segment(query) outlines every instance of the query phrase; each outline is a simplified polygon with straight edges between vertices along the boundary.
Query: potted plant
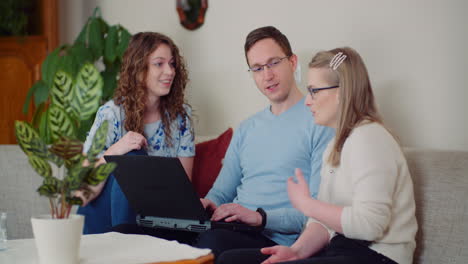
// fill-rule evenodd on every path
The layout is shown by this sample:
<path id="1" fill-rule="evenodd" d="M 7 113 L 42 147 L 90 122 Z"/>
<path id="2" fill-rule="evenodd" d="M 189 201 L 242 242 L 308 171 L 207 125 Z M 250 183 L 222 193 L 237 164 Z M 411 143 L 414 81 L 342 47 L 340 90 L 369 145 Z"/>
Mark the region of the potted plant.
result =
<path id="1" fill-rule="evenodd" d="M 85 63 L 78 72 L 75 79 L 67 72 L 60 70 L 56 72 L 52 80 L 53 85 L 50 90 L 51 98 L 42 120 L 41 126 L 38 131 L 29 123 L 22 121 L 15 121 L 15 132 L 18 144 L 27 156 L 32 167 L 43 179 L 43 183 L 37 190 L 40 195 L 48 197 L 50 204 L 50 215 L 32 218 L 33 231 L 36 241 L 40 263 L 78 263 L 79 249 L 79 243 L 83 227 L 83 216 L 70 215 L 72 205 L 82 205 L 82 199 L 73 196 L 73 191 L 80 189 L 84 191 L 84 195 L 89 195 L 89 185 L 95 185 L 101 182 L 114 170 L 116 165 L 112 163 L 102 164 L 96 167 L 97 155 L 103 151 L 109 124 L 105 122 L 97 131 L 88 154 L 83 155 L 82 143 L 77 137 L 77 130 L 75 124 L 90 117 L 99 106 L 102 93 L 103 80 L 98 70 L 93 64 Z M 53 176 L 51 163 L 55 165 L 56 169 L 62 176 Z M 42 135 L 39 131 L 43 131 Z"/>
<path id="2" fill-rule="evenodd" d="M 122 57 L 131 36 L 127 30 L 119 25 L 109 26 L 101 17 L 99 8 L 96 8 L 73 44 L 60 46 L 47 56 L 41 67 L 41 79 L 30 88 L 23 109 L 26 113 L 33 97 L 36 108 L 31 122 L 15 121 L 15 131 L 17 142 L 26 155 L 32 167 L 43 179 L 43 183 L 37 190 L 39 194 L 48 198 L 50 205 L 50 215 L 31 218 L 40 263 L 78 263 L 79 246 L 83 225 L 83 216 L 70 214 L 72 206 L 82 204 L 82 200 L 72 195 L 75 190 L 81 189 L 85 195 L 89 195 L 89 185 L 95 185 L 103 181 L 115 168 L 115 164 L 109 163 L 96 166 L 97 156 L 103 150 L 109 125 L 105 122 L 98 130 L 93 140 L 91 148 L 85 156 L 82 152 L 82 142 L 89 130 L 99 105 L 111 98 L 116 85 Z"/>
<path id="3" fill-rule="evenodd" d="M 27 156 L 32 167 L 43 179 L 43 183 L 37 190 L 39 194 L 48 198 L 50 205 L 50 215 L 31 218 L 40 263 L 48 264 L 57 263 L 78 263 L 80 239 L 83 227 L 83 216 L 75 215 L 70 215 L 71 206 L 82 204 L 82 199 L 73 196 L 73 191 L 80 189 L 85 190 L 85 194 L 89 194 L 89 185 L 96 185 L 105 179 L 117 166 L 113 163 L 107 163 L 95 166 L 97 160 L 96 155 L 100 153 L 104 147 L 108 126 L 107 121 L 99 128 L 93 140 L 92 146 L 87 155 L 82 155 L 82 144 L 79 140 L 66 136 L 60 135 L 59 126 L 53 126 L 51 130 L 58 138 L 52 145 L 48 146 L 31 125 L 23 121 L 15 121 L 15 129 L 18 143 Z M 52 167 L 50 163 L 54 163 L 59 170 L 63 165 L 66 169 L 64 175 L 60 177 L 53 176 Z M 58 108 L 53 111 L 61 112 L 61 116 L 67 113 L 62 109 Z"/>

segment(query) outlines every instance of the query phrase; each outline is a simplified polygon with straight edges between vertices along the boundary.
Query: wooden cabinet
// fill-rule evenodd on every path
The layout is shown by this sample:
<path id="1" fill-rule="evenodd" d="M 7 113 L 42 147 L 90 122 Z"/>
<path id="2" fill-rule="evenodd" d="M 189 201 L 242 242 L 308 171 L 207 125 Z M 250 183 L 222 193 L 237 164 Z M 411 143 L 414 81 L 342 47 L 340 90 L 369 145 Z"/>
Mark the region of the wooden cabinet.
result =
<path id="1" fill-rule="evenodd" d="M 28 90 L 36 81 L 40 79 L 40 73 L 41 65 L 47 54 L 53 50 L 57 45 L 57 0 L 39 0 L 38 5 L 40 14 L 39 19 L 40 28 L 38 34 L 34 36 L 18 37 L 0 37 L 0 144 L 16 144 L 14 132 L 14 120 L 31 120 L 33 112 L 31 108 L 27 115 L 22 113 L 22 107 L 25 101 Z"/>
<path id="2" fill-rule="evenodd" d="M 32 108 L 27 115 L 22 114 L 22 109 L 28 90 L 36 81 L 40 79 L 40 67 L 47 54 L 47 47 L 46 38 L 42 36 L 35 36 L 19 40 L 13 37 L 4 38 L 0 38 L 0 133 L 0 144 L 13 144 L 16 142 L 14 134 L 14 120 L 31 120 L 32 116 Z"/>

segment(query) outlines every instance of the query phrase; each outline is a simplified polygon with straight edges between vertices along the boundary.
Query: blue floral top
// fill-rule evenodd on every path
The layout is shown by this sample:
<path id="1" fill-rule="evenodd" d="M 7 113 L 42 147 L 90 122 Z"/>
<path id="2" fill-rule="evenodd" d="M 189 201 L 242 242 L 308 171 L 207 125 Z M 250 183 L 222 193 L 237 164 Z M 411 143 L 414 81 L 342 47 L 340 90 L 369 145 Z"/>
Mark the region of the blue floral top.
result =
<path id="1" fill-rule="evenodd" d="M 186 119 L 184 124 L 182 117 L 178 116 L 171 124 L 171 129 L 173 145 L 170 148 L 165 142 L 165 137 L 164 126 L 160 120 L 153 123 L 145 124 L 144 131 L 148 142 L 147 155 L 169 157 L 192 157 L 195 155 L 194 136 L 188 119 Z M 85 142 L 83 151 L 87 153 L 90 148 L 92 141 L 97 130 L 105 120 L 109 120 L 109 128 L 107 136 L 106 143 L 104 150 L 99 156 L 112 145 L 122 138 L 127 132 L 124 127 L 125 112 L 122 106 L 115 105 L 112 99 L 98 109 L 95 120 L 89 132 Z M 191 115 L 191 110 L 189 106 L 183 105 L 189 115 Z"/>

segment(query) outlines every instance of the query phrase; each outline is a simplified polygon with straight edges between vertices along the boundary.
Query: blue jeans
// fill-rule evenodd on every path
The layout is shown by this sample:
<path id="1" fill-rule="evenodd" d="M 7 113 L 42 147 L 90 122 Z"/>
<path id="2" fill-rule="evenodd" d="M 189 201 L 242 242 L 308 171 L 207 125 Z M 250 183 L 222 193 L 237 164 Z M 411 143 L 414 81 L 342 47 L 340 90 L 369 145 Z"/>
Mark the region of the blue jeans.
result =
<path id="1" fill-rule="evenodd" d="M 127 200 L 113 174 L 110 174 L 99 196 L 88 204 L 87 206 L 79 207 L 77 213 L 85 216 L 83 234 L 96 234 L 110 232 L 112 227 L 122 224 L 136 224 L 136 214 L 130 206 Z M 146 151 L 142 150 L 133 150 L 125 155 L 147 155 Z"/>

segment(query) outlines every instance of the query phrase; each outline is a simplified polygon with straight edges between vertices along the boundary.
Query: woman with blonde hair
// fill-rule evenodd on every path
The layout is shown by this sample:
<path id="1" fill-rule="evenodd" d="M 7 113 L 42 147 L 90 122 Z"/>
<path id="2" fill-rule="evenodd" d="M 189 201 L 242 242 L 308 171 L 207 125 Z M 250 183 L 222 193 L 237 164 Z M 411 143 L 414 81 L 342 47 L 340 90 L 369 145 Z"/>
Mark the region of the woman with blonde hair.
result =
<path id="1" fill-rule="evenodd" d="M 84 153 L 90 149 L 90 145 L 97 130 L 105 120 L 109 121 L 110 127 L 107 136 L 105 151 L 101 155 L 100 162 L 105 162 L 103 155 L 113 155 L 138 154 L 143 154 L 168 157 L 178 157 L 190 179 L 195 151 L 190 106 L 185 103 L 184 95 L 188 77 L 183 58 L 180 53 L 178 48 L 170 38 L 162 34 L 153 32 L 142 32 L 134 35 L 131 39 L 128 47 L 124 54 L 117 87 L 113 99 L 99 108 L 94 123 L 84 144 Z M 110 231 L 111 227 L 123 224 L 135 224 L 135 214 L 129 206 L 127 201 L 118 184 L 111 175 L 105 182 L 94 187 L 90 185 L 91 193 L 86 198 L 81 191 L 75 194 L 83 199 L 85 205 L 79 208 L 78 213 L 86 215 L 84 233 L 101 233 Z"/>
<path id="2" fill-rule="evenodd" d="M 337 134 L 324 152 L 321 174 L 321 183 L 317 200 L 312 198 L 301 171 L 296 169 L 296 181 L 291 177 L 287 184 L 289 197 L 294 207 L 309 217 L 303 233 L 291 247 L 277 246 L 256 250 L 247 250 L 228 251 L 218 259 L 218 263 L 276 263 L 280 262 L 295 263 L 392 263 L 408 264 L 412 262 L 417 228 L 412 180 L 402 151 L 398 143 L 385 127 L 377 110 L 367 70 L 362 59 L 355 50 L 347 47 L 320 52 L 309 62 L 308 87 L 309 94 L 305 102 L 310 108 L 317 124 L 334 128 Z"/>

